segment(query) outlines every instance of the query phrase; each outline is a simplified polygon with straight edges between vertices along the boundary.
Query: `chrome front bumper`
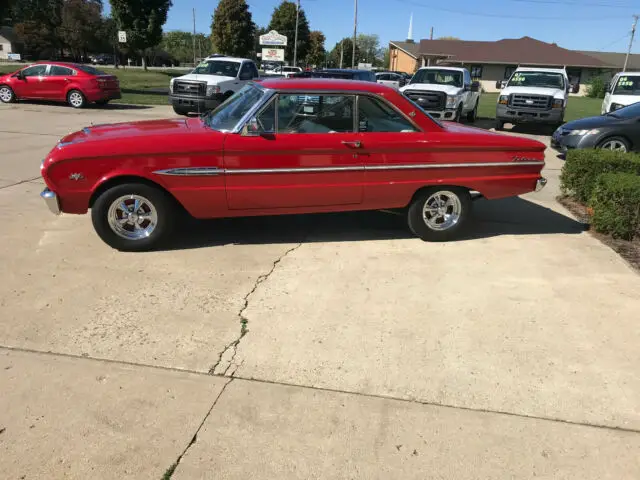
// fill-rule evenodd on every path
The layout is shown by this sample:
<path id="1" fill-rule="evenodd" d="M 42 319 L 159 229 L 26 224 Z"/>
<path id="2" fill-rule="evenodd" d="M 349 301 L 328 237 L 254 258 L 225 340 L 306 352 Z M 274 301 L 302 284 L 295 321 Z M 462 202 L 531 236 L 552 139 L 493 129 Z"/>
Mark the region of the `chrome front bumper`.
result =
<path id="1" fill-rule="evenodd" d="M 541 191 L 546 185 L 547 183 L 547 179 L 542 177 L 536 181 L 536 185 L 535 190 L 537 192 Z"/>
<path id="2" fill-rule="evenodd" d="M 46 188 L 40 194 L 41 198 L 43 198 L 49 209 L 53 214 L 58 215 L 61 213 L 60 206 L 58 199 L 55 193 L 47 188 Z"/>

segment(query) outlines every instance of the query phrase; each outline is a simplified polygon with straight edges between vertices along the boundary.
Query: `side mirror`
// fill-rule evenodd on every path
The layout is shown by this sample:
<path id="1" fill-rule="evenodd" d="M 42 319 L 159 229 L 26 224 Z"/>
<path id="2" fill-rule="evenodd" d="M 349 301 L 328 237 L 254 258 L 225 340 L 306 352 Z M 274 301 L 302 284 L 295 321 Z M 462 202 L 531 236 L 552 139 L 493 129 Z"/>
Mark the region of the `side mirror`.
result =
<path id="1" fill-rule="evenodd" d="M 471 84 L 470 89 L 471 92 L 478 92 L 480 88 L 480 86 L 479 82 L 476 81 Z"/>
<path id="2" fill-rule="evenodd" d="M 469 85 L 464 85 L 463 90 L 463 91 L 467 92 L 465 91 L 471 91 L 471 86 Z"/>
<path id="3" fill-rule="evenodd" d="M 15 77 L 19 79 L 20 80 L 24 80 L 26 78 L 23 72 L 24 71 L 20 71 L 16 73 Z"/>
<path id="4" fill-rule="evenodd" d="M 611 83 L 609 82 L 608 81 L 605 85 L 605 91 L 609 93 L 611 92 Z"/>

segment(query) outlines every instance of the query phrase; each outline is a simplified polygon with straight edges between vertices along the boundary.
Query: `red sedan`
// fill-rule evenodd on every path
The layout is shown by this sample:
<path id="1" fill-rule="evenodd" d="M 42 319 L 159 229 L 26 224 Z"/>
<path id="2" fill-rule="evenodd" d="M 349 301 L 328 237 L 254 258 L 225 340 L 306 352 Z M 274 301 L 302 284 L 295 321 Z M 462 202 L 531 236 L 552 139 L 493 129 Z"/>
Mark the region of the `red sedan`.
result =
<path id="1" fill-rule="evenodd" d="M 411 231 L 424 240 L 441 241 L 456 237 L 468 222 L 473 194 L 492 199 L 519 195 L 543 187 L 544 145 L 537 141 L 436 121 L 396 90 L 376 83 L 338 80 L 278 79 L 249 84 L 208 115 L 198 118 L 148 121 L 87 127 L 62 139 L 42 163 L 42 174 L 48 188 L 41 193 L 53 213 L 83 214 L 90 208 L 95 231 L 108 245 L 121 250 L 145 250 L 155 247 L 173 233 L 177 213 L 184 209 L 195 218 L 204 218 L 403 208 Z"/>
<path id="2" fill-rule="evenodd" d="M 65 102 L 75 108 L 81 108 L 92 102 L 103 105 L 114 99 L 121 98 L 120 86 L 117 77 L 106 74 L 90 66 L 70 63 L 47 62 L 34 64 L 11 74 L 0 76 L 0 100 L 4 103 L 10 103 L 21 99 Z"/>

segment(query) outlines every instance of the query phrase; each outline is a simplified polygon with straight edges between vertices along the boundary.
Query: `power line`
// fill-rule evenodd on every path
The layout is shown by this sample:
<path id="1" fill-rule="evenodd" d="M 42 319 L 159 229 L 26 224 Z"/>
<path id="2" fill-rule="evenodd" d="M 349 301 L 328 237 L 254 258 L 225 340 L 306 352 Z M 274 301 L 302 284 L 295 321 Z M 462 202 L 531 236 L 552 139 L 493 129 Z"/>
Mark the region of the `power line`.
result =
<path id="1" fill-rule="evenodd" d="M 570 6 L 589 7 L 601 7 L 610 8 L 631 9 L 635 7 L 628 5 L 614 5 L 602 3 L 580 2 L 563 0 L 509 0 L 515 2 L 538 4 L 549 4 L 558 5 L 558 4 Z"/>
<path id="2" fill-rule="evenodd" d="M 598 49 L 597 51 L 602 51 L 607 48 L 625 39 L 629 36 L 629 33 L 625 33 L 623 36 L 617 39 Z"/>

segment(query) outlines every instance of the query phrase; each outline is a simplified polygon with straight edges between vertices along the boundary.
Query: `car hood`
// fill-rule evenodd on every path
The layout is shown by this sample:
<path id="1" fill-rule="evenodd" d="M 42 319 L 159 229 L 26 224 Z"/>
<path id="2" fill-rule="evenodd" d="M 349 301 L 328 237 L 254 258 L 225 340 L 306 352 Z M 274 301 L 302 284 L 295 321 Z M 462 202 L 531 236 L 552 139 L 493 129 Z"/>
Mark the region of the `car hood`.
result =
<path id="1" fill-rule="evenodd" d="M 640 102 L 640 95 L 624 95 L 616 94 L 611 96 L 610 103 L 615 103 L 626 106 L 639 102 Z"/>
<path id="2" fill-rule="evenodd" d="M 618 123 L 628 119 L 617 118 L 610 115 L 602 115 L 598 116 L 589 117 L 569 122 L 560 127 L 564 130 L 587 130 L 595 128 L 600 127 L 606 126 Z"/>
<path id="3" fill-rule="evenodd" d="M 507 135 L 489 131 L 479 128 L 467 126 L 452 122 L 442 122 L 442 126 L 450 133 L 459 134 L 463 134 L 458 138 L 463 138 L 467 145 L 480 149 L 485 148 L 492 149 L 496 149 L 544 152 L 546 148 L 545 144 L 536 140 L 513 135 Z"/>
<path id="4" fill-rule="evenodd" d="M 190 74 L 175 78 L 175 81 L 181 80 L 194 81 L 205 82 L 210 85 L 215 85 L 223 82 L 235 80 L 235 77 L 224 76 L 203 74 L 194 74 L 190 73 Z"/>
<path id="5" fill-rule="evenodd" d="M 514 86 L 512 87 L 506 87 L 500 91 L 500 95 L 523 94 L 551 96 L 555 98 L 565 98 L 566 92 L 562 89 L 553 88 L 535 87 L 518 87 Z"/>
<path id="6" fill-rule="evenodd" d="M 435 91 L 444 92 L 448 95 L 452 96 L 457 94 L 461 92 L 463 88 L 449 85 L 430 84 L 418 83 L 412 83 L 401 88 L 400 91 L 403 92 L 415 90 L 418 91 Z"/>
<path id="7" fill-rule="evenodd" d="M 161 136 L 170 135 L 183 132 L 190 129 L 189 119 L 167 119 L 165 120 L 156 120 L 94 125 L 90 126 L 66 136 L 60 140 L 61 145 L 70 144 L 81 142 L 90 142 L 106 140 L 116 140 L 134 137 L 151 136 Z"/>

